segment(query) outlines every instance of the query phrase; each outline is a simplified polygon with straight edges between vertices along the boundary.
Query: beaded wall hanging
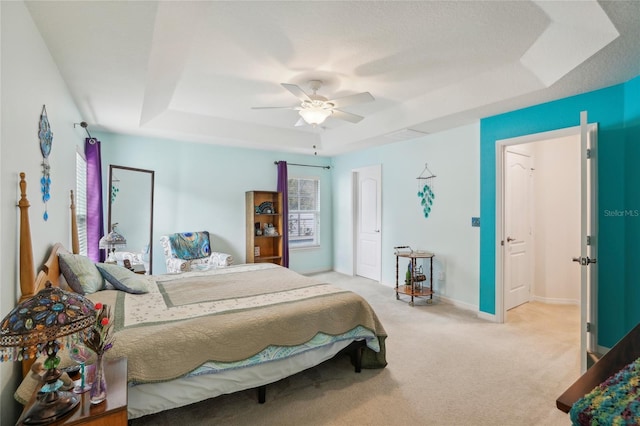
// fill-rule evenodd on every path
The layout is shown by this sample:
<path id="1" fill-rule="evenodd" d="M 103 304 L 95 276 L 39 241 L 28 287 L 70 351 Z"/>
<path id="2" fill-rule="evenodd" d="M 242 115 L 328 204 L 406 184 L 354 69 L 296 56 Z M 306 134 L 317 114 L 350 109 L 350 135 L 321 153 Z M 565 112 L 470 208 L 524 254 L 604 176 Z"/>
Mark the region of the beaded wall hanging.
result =
<path id="1" fill-rule="evenodd" d="M 428 168 L 426 163 L 425 167 L 421 174 L 417 177 L 418 185 L 417 195 L 419 199 L 419 206 L 422 210 L 425 219 L 429 217 L 435 197 L 434 189 L 435 179 L 436 177 Z"/>
<path id="2" fill-rule="evenodd" d="M 120 180 L 112 174 L 112 179 L 111 194 L 110 199 L 111 197 L 111 205 L 115 202 L 117 195 L 119 191 L 119 184 Z"/>
<path id="3" fill-rule="evenodd" d="M 53 136 L 48 119 L 45 105 L 43 105 L 39 123 L 39 132 L 38 134 L 40 143 L 40 147 L 43 158 L 42 167 L 42 172 L 43 174 L 40 182 L 41 184 L 42 199 L 45 206 L 45 210 L 42 218 L 46 221 L 48 220 L 47 203 L 50 199 L 50 189 L 51 185 L 50 168 L 48 158 L 51 151 Z"/>

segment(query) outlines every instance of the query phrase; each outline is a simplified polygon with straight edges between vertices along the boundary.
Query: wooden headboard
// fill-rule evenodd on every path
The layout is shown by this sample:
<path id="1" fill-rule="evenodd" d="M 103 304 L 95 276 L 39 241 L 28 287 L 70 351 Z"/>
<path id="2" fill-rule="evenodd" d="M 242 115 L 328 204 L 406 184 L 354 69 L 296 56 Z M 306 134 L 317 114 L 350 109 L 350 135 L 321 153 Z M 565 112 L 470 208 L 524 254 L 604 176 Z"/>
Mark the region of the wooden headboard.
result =
<path id="1" fill-rule="evenodd" d="M 20 242 L 19 246 L 20 258 L 20 287 L 21 291 L 19 303 L 31 297 L 44 288 L 47 282 L 51 282 L 53 286 L 61 286 L 60 271 L 58 260 L 58 253 L 63 252 L 69 252 L 61 243 L 54 243 L 47 259 L 44 264 L 40 267 L 37 275 L 34 274 L 35 268 L 33 259 L 32 242 L 28 210 L 30 205 L 26 195 L 26 190 L 27 184 L 25 178 L 25 172 L 20 173 L 20 180 L 19 184 L 21 193 L 21 197 L 18 203 L 20 211 Z M 77 228 L 76 214 L 73 191 L 71 189 L 71 227 L 72 245 L 73 253 L 77 254 L 79 251 L 79 244 Z M 35 359 L 31 359 L 22 361 L 23 375 L 27 375 Z"/>

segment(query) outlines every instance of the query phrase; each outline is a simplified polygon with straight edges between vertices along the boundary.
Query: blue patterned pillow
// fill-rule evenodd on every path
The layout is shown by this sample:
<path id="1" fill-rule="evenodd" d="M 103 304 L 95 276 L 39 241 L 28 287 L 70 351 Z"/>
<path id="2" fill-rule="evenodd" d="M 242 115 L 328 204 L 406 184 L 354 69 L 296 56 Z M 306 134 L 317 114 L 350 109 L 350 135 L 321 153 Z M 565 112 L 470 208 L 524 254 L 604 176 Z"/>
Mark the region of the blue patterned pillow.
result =
<path id="1" fill-rule="evenodd" d="M 174 254 L 180 259 L 189 260 L 198 259 L 208 257 L 211 253 L 209 235 L 208 231 L 203 231 L 199 232 L 176 233 L 169 236 L 170 243 Z"/>
<path id="2" fill-rule="evenodd" d="M 139 294 L 148 293 L 147 282 L 147 278 L 142 275 L 137 274 L 121 266 L 112 264 L 99 263 L 95 265 L 106 281 L 108 281 L 115 289 L 133 294 Z"/>

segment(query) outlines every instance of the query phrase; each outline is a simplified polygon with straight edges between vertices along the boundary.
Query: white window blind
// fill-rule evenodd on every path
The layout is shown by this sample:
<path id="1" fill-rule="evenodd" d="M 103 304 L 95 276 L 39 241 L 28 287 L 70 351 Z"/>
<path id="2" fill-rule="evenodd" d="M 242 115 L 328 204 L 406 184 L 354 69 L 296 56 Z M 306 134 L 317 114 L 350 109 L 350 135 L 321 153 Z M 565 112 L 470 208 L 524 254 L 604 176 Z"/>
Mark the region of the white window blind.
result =
<path id="1" fill-rule="evenodd" d="M 87 178 L 87 167 L 86 160 L 80 152 L 76 152 L 76 181 L 75 198 L 79 245 L 80 254 L 86 256 L 87 254 Z"/>
<path id="2" fill-rule="evenodd" d="M 288 178 L 288 226 L 289 248 L 315 247 L 320 245 L 320 182 L 318 178 Z"/>

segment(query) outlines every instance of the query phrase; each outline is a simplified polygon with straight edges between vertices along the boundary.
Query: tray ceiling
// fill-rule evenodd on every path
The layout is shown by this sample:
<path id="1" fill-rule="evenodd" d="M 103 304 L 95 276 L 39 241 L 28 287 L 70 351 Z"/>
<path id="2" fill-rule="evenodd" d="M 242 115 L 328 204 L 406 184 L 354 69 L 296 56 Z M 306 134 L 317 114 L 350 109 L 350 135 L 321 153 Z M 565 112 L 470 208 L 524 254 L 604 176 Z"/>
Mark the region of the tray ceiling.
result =
<path id="1" fill-rule="evenodd" d="M 78 107 L 90 129 L 233 146 L 332 155 L 396 141 L 404 135 L 411 137 L 469 123 L 487 116 L 624 82 L 640 73 L 640 1 L 595 2 L 587 1 L 502 1 L 498 2 L 416 1 L 365 2 L 285 1 L 228 2 L 218 1 L 131 2 L 125 1 L 33 1 L 25 2 Z M 331 98 L 369 91 L 376 101 L 347 107 L 343 110 L 366 117 L 357 125 L 330 118 L 320 127 L 295 127 L 298 112 L 287 109 L 252 110 L 259 106 L 293 106 L 299 101 L 279 83 L 294 83 L 311 93 L 308 80 L 323 80 L 319 94 Z"/>

